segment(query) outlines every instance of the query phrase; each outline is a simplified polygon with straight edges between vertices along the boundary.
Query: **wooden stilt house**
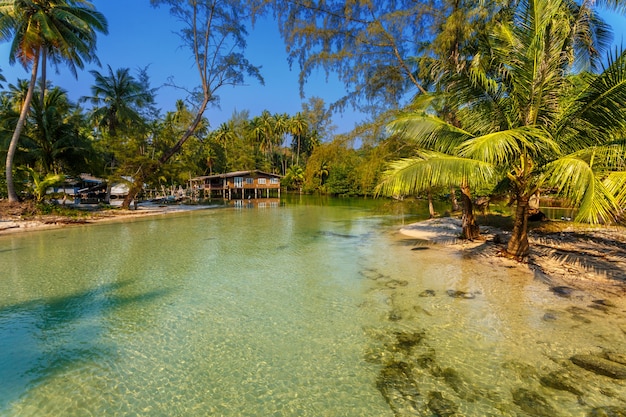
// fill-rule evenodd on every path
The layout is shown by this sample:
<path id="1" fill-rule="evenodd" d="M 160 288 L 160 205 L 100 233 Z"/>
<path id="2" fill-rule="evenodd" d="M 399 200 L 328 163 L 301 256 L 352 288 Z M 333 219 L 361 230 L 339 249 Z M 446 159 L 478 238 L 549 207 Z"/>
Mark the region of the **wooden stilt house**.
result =
<path id="1" fill-rule="evenodd" d="M 277 174 L 268 173 L 259 170 L 241 171 L 192 178 L 190 181 L 195 193 L 198 192 L 206 198 L 222 198 L 226 200 L 238 200 L 268 198 L 280 198 L 280 180 L 281 176 Z"/>

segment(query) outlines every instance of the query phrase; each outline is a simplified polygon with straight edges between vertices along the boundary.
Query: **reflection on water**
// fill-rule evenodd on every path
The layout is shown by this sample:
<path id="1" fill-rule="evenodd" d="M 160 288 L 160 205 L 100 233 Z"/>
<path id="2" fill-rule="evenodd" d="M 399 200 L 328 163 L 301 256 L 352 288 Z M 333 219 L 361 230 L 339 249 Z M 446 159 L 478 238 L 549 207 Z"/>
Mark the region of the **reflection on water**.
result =
<path id="1" fill-rule="evenodd" d="M 334 201 L 325 205 L 298 198 L 278 207 L 209 210 L 115 224 L 90 226 L 2 237 L 0 246 L 0 350 L 0 416 L 144 415 L 148 416 L 267 415 L 293 416 L 495 415 L 600 415 L 594 407 L 626 407 L 626 389 L 622 381 L 582 369 L 569 360 L 571 355 L 621 351 L 626 325 L 620 300 L 597 301 L 582 293 L 566 298 L 556 296 L 528 273 L 521 273 L 481 260 L 468 260 L 454 252 L 439 249 L 411 250 L 414 243 L 396 234 L 398 224 L 414 219 L 397 207 L 384 211 L 379 202 Z"/>

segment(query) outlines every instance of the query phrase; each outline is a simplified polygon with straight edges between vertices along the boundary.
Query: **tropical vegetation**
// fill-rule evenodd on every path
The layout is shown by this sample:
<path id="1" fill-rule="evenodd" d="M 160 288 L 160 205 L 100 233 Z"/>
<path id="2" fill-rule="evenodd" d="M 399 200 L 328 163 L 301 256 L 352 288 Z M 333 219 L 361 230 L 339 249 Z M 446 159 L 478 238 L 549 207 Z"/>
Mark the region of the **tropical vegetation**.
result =
<path id="1" fill-rule="evenodd" d="M 506 12 L 512 17 L 492 23 L 491 37 L 476 45 L 459 70 L 446 73 L 437 80 L 438 89 L 426 97 L 419 97 L 415 104 L 418 109 L 397 118 L 391 125 L 394 130 L 416 142 L 420 148 L 418 156 L 393 163 L 380 186 L 380 191 L 389 194 L 429 189 L 433 186 L 453 185 L 483 187 L 490 182 L 507 191 L 515 207 L 514 228 L 506 250 L 508 255 L 519 258 L 529 254 L 528 233 L 529 203 L 532 197 L 545 190 L 561 196 L 579 208 L 577 220 L 592 223 L 608 223 L 617 220 L 624 205 L 621 185 L 626 177 L 625 153 L 626 119 L 623 105 L 626 101 L 626 54 L 618 51 L 609 57 L 608 63 L 599 74 L 580 70 L 593 68 L 598 61 L 598 51 L 602 51 L 605 28 L 589 4 L 576 5 L 561 0 L 539 1 L 522 1 Z"/>
<path id="2" fill-rule="evenodd" d="M 75 103 L 45 76 L 46 60 L 74 71 L 96 60 L 96 33 L 107 34 L 107 20 L 86 0 L 0 0 L 0 39 L 11 43 L 9 63 L 18 62 L 32 71 L 30 80 L 0 80 L 0 149 L 7 162 L 0 193 L 13 201 L 25 193 L 36 195 L 34 184 L 44 184 L 46 178 L 74 177 L 85 172 L 114 181 L 133 178 L 126 207 L 145 184 L 155 189 L 186 184 L 193 177 L 231 171 L 257 169 L 284 175 L 283 185 L 296 192 L 353 195 L 421 196 L 429 200 L 448 195 L 455 209 L 457 192 L 463 204 L 464 238 L 477 238 L 480 233 L 473 214 L 473 200 L 480 195 L 508 195 L 516 210 L 514 228 L 506 252 L 513 257 L 528 255 L 528 223 L 530 202 L 542 193 L 557 194 L 579 208 L 577 220 L 596 224 L 619 221 L 626 200 L 624 139 L 626 134 L 625 93 L 626 56 L 620 50 L 607 52 L 610 30 L 598 16 L 598 2 L 555 0 L 503 2 L 443 1 L 436 7 L 428 1 L 370 2 L 323 1 L 307 7 L 294 1 L 208 1 L 151 0 L 152 5 L 169 7 L 172 17 L 184 23 L 179 35 L 198 66 L 198 88 L 177 102 L 174 109 L 159 109 L 156 104 L 157 90 L 150 84 L 149 69 L 110 68 L 90 71 L 93 80 L 90 94 Z M 316 70 L 337 74 L 346 87 L 346 94 L 334 104 L 312 96 L 291 114 L 234 112 L 230 119 L 213 127 L 205 113 L 217 100 L 220 87 L 242 85 L 247 76 L 262 82 L 261 70 L 244 57 L 247 25 L 261 14 L 274 15 L 293 62 L 300 66 L 301 87 Z M 369 115 L 349 133 L 336 134 L 331 114 L 350 105 Z M 619 0 L 603 6 L 623 7 Z"/>

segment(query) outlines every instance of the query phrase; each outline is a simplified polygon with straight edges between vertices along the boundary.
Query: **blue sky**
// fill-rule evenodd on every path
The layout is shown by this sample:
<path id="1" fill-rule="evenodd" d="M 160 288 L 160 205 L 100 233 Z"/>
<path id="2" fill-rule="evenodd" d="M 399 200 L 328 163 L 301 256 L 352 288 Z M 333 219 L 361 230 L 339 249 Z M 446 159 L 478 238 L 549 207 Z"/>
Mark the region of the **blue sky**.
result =
<path id="1" fill-rule="evenodd" d="M 102 65 L 101 69 L 94 65 L 79 72 L 77 80 L 64 66 L 59 66 L 59 75 L 50 69 L 48 77 L 53 83 L 67 90 L 73 100 L 90 93 L 93 77 L 87 70 L 94 69 L 106 74 L 108 64 L 114 70 L 128 67 L 135 76 L 135 70 L 149 65 L 148 73 L 153 87 L 162 86 L 171 76 L 176 83 L 190 89 L 199 84 L 193 58 L 190 52 L 180 46 L 181 42 L 176 33 L 177 21 L 170 16 L 167 8 L 153 8 L 147 0 L 131 0 L 124 2 L 117 0 L 91 0 L 96 8 L 108 18 L 109 34 L 105 36 L 98 34 L 97 53 Z M 245 85 L 236 87 L 226 86 L 219 90 L 220 108 L 210 108 L 205 114 L 214 129 L 230 118 L 234 111 L 249 110 L 252 118 L 266 109 L 273 113 L 287 113 L 292 115 L 301 110 L 302 102 L 313 96 L 322 97 L 328 105 L 342 96 L 343 88 L 336 80 L 327 82 L 324 75 L 313 77 L 305 89 L 306 98 L 302 99 L 299 92 L 297 67 L 290 70 L 286 57 L 285 48 L 273 21 L 264 20 L 259 22 L 249 33 L 248 44 L 245 53 L 251 63 L 260 67 L 266 85 L 262 85 L 255 79 L 247 79 Z M 17 78 L 29 78 L 29 73 L 18 64 L 12 67 L 8 65 L 8 44 L 3 42 L 0 46 L 0 66 L 8 83 L 15 83 Z M 157 94 L 157 100 L 163 113 L 174 109 L 175 100 L 186 97 L 186 92 L 170 87 L 162 87 Z M 334 118 L 338 133 L 350 130 L 357 121 L 357 116 L 347 112 L 344 116 L 338 115 Z"/>
<path id="2" fill-rule="evenodd" d="M 103 67 L 91 66 L 78 74 L 78 79 L 74 78 L 65 67 L 61 66 L 57 75 L 53 70 L 49 71 L 49 79 L 69 92 L 71 98 L 75 100 L 88 94 L 94 77 L 87 71 L 92 68 L 106 73 L 106 64 L 114 69 L 129 68 L 134 72 L 138 68 L 147 66 L 153 88 L 161 86 L 171 77 L 180 85 L 191 88 L 198 84 L 198 78 L 190 52 L 180 47 L 180 40 L 175 32 L 177 23 L 166 8 L 152 8 L 147 0 L 91 0 L 97 9 L 105 15 L 109 23 L 109 35 L 98 35 L 98 55 Z M 290 70 L 286 57 L 285 48 L 274 22 L 266 20 L 260 22 L 250 31 L 246 55 L 251 63 L 261 67 L 261 72 L 265 80 L 265 85 L 261 85 L 256 79 L 249 79 L 244 86 L 233 87 L 227 86 L 219 90 L 221 108 L 210 108 L 205 114 L 214 129 L 229 118 L 236 111 L 249 110 L 252 118 L 266 109 L 273 113 L 287 113 L 292 115 L 301 110 L 301 103 L 313 96 L 322 97 L 328 105 L 345 94 L 343 86 L 332 77 L 327 81 L 325 74 L 321 73 L 310 78 L 305 87 L 305 99 L 300 98 L 298 83 L 298 67 Z M 8 44 L 4 43 L 0 45 L 0 65 L 3 74 L 9 83 L 14 83 L 18 78 L 28 78 L 30 74 L 18 65 L 11 67 L 8 63 Z M 158 92 L 157 100 L 163 113 L 174 109 L 175 100 L 185 97 L 186 93 L 171 87 L 162 87 Z M 626 46 L 626 17 L 606 14 L 605 18 L 612 26 L 615 33 L 614 44 Z M 352 112 L 347 112 L 334 118 L 338 133 L 349 131 L 359 119 L 359 115 Z"/>

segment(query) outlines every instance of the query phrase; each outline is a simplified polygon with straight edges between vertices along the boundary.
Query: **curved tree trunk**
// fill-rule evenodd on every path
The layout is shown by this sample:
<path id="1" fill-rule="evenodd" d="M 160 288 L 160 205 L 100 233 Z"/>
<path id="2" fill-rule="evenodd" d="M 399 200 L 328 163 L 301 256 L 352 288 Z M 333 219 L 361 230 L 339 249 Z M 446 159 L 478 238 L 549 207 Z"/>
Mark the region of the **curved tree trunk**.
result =
<path id="1" fill-rule="evenodd" d="M 527 257 L 529 254 L 528 229 L 528 222 L 529 202 L 530 196 L 524 195 L 517 195 L 517 203 L 512 234 L 507 246 L 506 253 L 511 256 L 520 259 Z"/>
<path id="2" fill-rule="evenodd" d="M 478 239 L 480 236 L 480 231 L 479 227 L 476 223 L 475 217 L 473 211 L 473 203 L 472 203 L 470 187 L 466 184 L 462 184 L 461 187 L 462 207 L 463 211 L 462 218 L 462 231 L 461 238 L 471 240 Z"/>
<path id="3" fill-rule="evenodd" d="M 129 188 L 129 191 L 122 204 L 122 208 L 126 210 L 130 209 L 130 205 L 135 201 L 138 195 L 141 191 L 143 187 L 144 181 L 143 174 L 141 173 L 136 175 L 132 184 Z"/>
<path id="4" fill-rule="evenodd" d="M 8 195 L 9 202 L 18 202 L 19 199 L 15 189 L 13 178 L 13 162 L 18 143 L 30 108 L 37 77 L 39 58 L 39 51 L 36 51 L 32 67 L 30 83 L 20 114 L 18 121 L 9 146 L 7 153 L 5 169 Z"/>

